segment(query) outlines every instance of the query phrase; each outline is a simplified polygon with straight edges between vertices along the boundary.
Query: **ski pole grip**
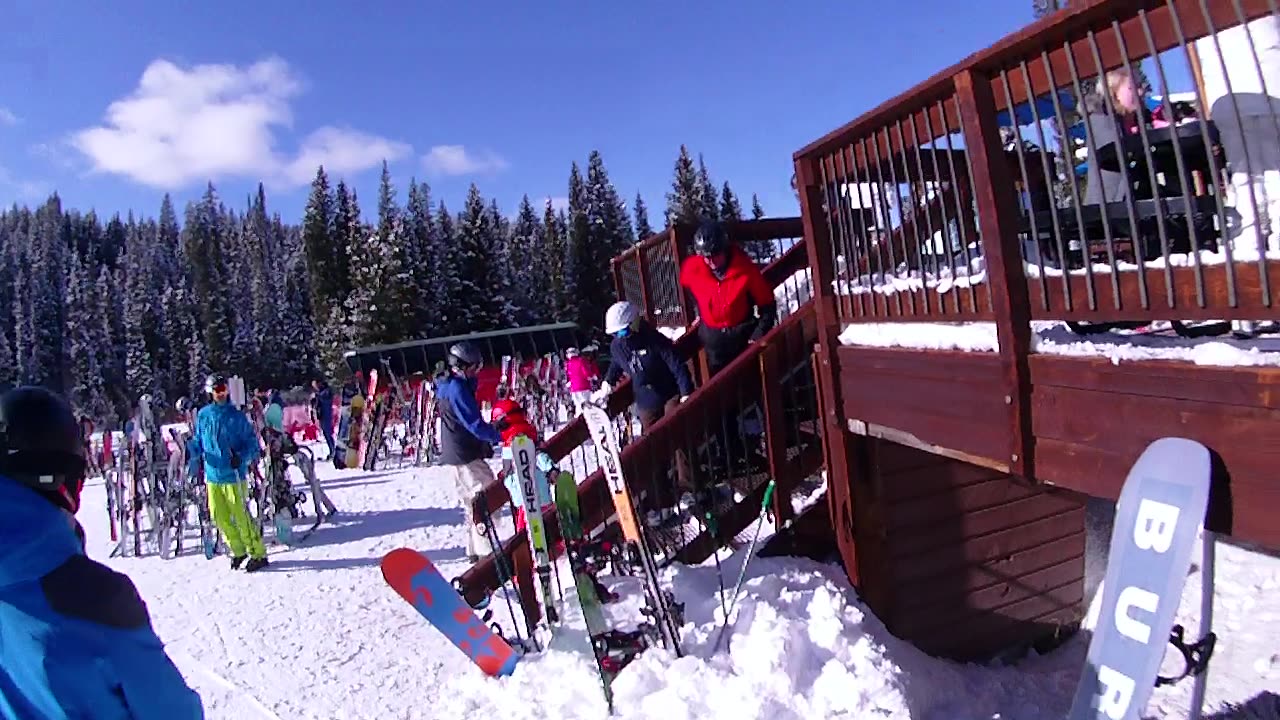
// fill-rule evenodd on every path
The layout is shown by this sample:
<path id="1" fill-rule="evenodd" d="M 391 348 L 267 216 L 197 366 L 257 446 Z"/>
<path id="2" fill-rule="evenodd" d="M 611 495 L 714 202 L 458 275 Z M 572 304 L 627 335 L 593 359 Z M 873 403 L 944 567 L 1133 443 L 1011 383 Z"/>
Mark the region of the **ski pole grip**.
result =
<path id="1" fill-rule="evenodd" d="M 770 506 L 776 486 L 776 482 L 774 480 L 770 480 L 766 489 L 761 506 L 762 511 L 766 509 Z"/>

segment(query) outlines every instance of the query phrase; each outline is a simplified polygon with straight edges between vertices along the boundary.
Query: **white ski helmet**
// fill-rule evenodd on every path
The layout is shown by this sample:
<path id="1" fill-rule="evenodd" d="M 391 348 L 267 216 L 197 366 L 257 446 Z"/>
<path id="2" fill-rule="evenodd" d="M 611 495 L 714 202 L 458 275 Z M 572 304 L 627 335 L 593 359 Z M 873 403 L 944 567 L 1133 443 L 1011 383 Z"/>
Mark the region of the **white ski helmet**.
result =
<path id="1" fill-rule="evenodd" d="M 605 315 L 605 333 L 613 335 L 631 326 L 639 316 L 637 308 L 631 303 L 625 300 L 614 303 L 607 311 Z"/>
<path id="2" fill-rule="evenodd" d="M 571 347 L 566 349 L 565 354 L 566 359 L 570 359 L 578 357 L 580 353 L 577 347 Z"/>

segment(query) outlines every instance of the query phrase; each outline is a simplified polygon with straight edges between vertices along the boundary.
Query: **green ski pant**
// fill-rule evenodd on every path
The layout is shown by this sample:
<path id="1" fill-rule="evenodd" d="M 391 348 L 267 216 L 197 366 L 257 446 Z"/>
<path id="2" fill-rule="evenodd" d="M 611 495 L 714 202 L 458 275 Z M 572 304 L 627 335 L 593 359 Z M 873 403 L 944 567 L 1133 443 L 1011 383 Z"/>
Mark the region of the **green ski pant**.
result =
<path id="1" fill-rule="evenodd" d="M 207 491 L 210 513 L 214 523 L 222 533 L 234 557 L 248 555 L 254 558 L 262 558 L 267 555 L 260 535 L 246 509 L 244 499 L 244 483 L 240 482 L 231 483 L 207 483 Z"/>

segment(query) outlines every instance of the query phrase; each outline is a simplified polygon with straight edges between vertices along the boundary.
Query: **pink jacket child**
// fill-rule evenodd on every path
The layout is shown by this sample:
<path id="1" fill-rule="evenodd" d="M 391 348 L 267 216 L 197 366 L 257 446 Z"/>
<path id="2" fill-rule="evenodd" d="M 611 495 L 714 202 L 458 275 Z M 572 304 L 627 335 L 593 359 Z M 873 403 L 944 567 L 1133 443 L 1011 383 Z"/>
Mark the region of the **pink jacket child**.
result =
<path id="1" fill-rule="evenodd" d="M 592 391 L 593 387 L 593 382 L 598 376 L 598 370 L 594 362 L 588 358 L 580 355 L 575 348 L 566 352 L 567 358 L 564 365 L 570 392 Z"/>

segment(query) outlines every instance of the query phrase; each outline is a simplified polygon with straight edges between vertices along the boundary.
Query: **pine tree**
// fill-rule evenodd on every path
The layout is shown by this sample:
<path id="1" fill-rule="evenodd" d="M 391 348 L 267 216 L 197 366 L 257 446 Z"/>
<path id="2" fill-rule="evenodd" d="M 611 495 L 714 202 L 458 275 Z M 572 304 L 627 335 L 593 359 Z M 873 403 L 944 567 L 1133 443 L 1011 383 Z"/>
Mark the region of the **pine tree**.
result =
<path id="1" fill-rule="evenodd" d="M 720 219 L 720 211 L 717 193 L 702 155 L 698 156 L 698 171 L 699 203 L 700 207 L 699 216 L 700 220 L 716 221 Z"/>
<path id="2" fill-rule="evenodd" d="M 701 198 L 701 187 L 697 170 L 686 146 L 682 144 L 675 165 L 672 191 L 667 194 L 667 207 L 665 213 L 665 222 L 668 227 L 682 223 L 697 223 L 701 218 L 702 209 Z"/>
<path id="3" fill-rule="evenodd" d="M 753 193 L 752 197 L 751 216 L 752 220 L 759 220 L 765 218 L 765 213 L 758 198 L 757 194 Z"/>
<path id="4" fill-rule="evenodd" d="M 635 234 L 637 241 L 642 241 L 652 236 L 654 233 L 649 221 L 647 208 L 639 192 L 637 192 L 633 209 L 635 221 Z"/>
<path id="5" fill-rule="evenodd" d="M 148 294 L 150 263 L 148 242 L 137 225 L 132 225 L 129 232 L 123 266 L 126 280 L 123 302 L 124 306 L 123 318 L 125 333 L 124 339 L 126 355 L 125 366 L 125 381 L 130 399 L 135 400 L 145 394 L 155 394 L 157 386 L 154 370 L 155 361 L 147 345 L 146 330 L 155 305 L 154 298 Z"/>
<path id="6" fill-rule="evenodd" d="M 543 225 L 528 196 L 524 195 L 519 206 L 516 219 L 511 228 L 507 243 L 507 273 L 510 280 L 511 303 L 514 310 L 511 323 L 518 326 L 538 324 L 549 320 L 546 283 L 547 275 L 546 253 L 544 248 Z"/>
<path id="7" fill-rule="evenodd" d="M 184 249 L 190 268 L 192 280 L 192 301 L 198 313 L 198 325 L 204 341 L 202 362 L 210 368 L 217 368 L 224 371 L 229 367 L 232 347 L 232 316 L 228 298 L 230 288 L 226 287 L 229 275 L 225 250 L 229 243 L 225 214 L 213 185 L 209 184 L 200 202 L 188 206 L 184 229 Z"/>
<path id="8" fill-rule="evenodd" d="M 465 319 L 467 312 L 463 306 L 468 300 L 464 295 L 461 262 L 456 250 L 457 234 L 454 218 L 442 200 L 438 206 L 435 226 L 436 232 L 432 244 L 433 263 L 437 269 L 434 287 L 434 305 L 437 314 L 435 322 L 436 335 L 455 335 L 465 331 Z"/>
<path id="9" fill-rule="evenodd" d="M 568 256 L 569 250 L 567 221 L 563 211 L 558 214 L 553 205 L 551 198 L 547 198 L 544 209 L 543 222 L 544 241 L 542 255 L 544 259 L 542 282 L 546 290 L 547 322 L 566 322 L 574 319 L 574 302 L 569 290 L 568 275 Z"/>
<path id="10" fill-rule="evenodd" d="M 721 220 L 728 221 L 740 221 L 743 217 L 742 209 L 739 201 L 737 197 L 733 192 L 727 180 L 723 185 L 720 197 L 719 215 Z"/>
<path id="11" fill-rule="evenodd" d="M 435 232 L 435 220 L 432 214 L 430 188 L 426 183 L 418 184 L 411 178 L 404 216 L 403 243 L 409 278 L 407 283 L 412 302 L 410 314 L 412 321 L 406 336 L 416 338 L 430 337 L 435 329 L 435 312 L 433 283 L 435 270 L 433 244 Z"/>
<path id="12" fill-rule="evenodd" d="M 581 279 L 590 275 L 594 258 L 591 246 L 591 231 L 588 210 L 590 201 L 585 182 L 575 161 L 571 166 L 568 188 L 568 220 L 566 238 L 565 292 L 567 298 L 572 298 L 573 308 L 568 319 L 584 327 L 590 327 L 591 317 L 587 314 L 588 306 L 582 300 L 583 289 L 579 284 Z"/>
<path id="13" fill-rule="evenodd" d="M 336 243 L 334 196 L 330 189 L 326 173 L 322 166 L 313 181 L 304 217 L 302 236 L 309 282 L 311 289 L 312 315 L 317 324 L 327 324 L 331 312 L 345 297 L 349 284 L 343 248 Z"/>
<path id="14" fill-rule="evenodd" d="M 73 254 L 66 292 L 67 311 L 65 336 L 70 367 L 69 399 L 76 413 L 89 416 L 99 426 L 112 414 L 106 396 L 102 369 L 99 365 L 98 348 L 94 345 L 99 340 L 93 324 L 97 316 L 97 300 L 89 273 L 78 255 Z M 0 358 L 6 348 L 0 346 Z"/>
<path id="15" fill-rule="evenodd" d="M 459 219 L 455 244 L 461 282 L 458 309 L 461 313 L 460 323 L 466 333 L 498 329 L 503 322 L 507 301 L 502 291 L 501 258 L 494 220 L 476 186 L 472 183 Z"/>
<path id="16" fill-rule="evenodd" d="M 580 303 L 579 324 L 585 328 L 596 322 L 617 297 L 610 270 L 612 259 L 634 244 L 633 230 L 624 204 L 609 178 L 600 153 L 594 150 L 589 157 L 585 188 L 587 225 L 589 229 L 588 241 L 575 278 L 577 285 L 576 295 Z"/>

